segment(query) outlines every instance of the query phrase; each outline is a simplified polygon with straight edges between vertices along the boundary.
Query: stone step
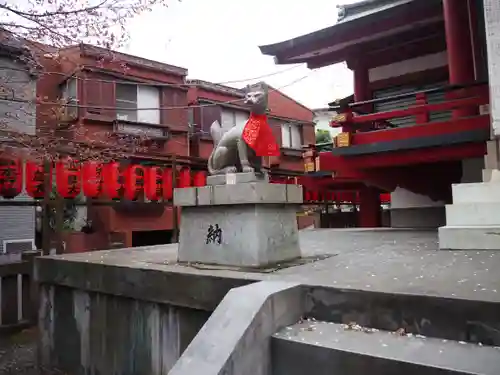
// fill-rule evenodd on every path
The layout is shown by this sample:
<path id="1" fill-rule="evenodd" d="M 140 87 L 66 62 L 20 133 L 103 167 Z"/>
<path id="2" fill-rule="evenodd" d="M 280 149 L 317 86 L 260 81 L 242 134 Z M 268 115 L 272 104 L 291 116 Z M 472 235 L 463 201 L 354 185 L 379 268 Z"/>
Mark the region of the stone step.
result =
<path id="1" fill-rule="evenodd" d="M 498 375 L 500 367 L 500 350 L 496 348 L 439 339 L 411 336 L 402 336 L 391 332 L 365 330 L 358 326 L 350 327 L 344 325 L 314 321 L 305 321 L 281 330 L 273 336 L 271 345 L 272 349 L 272 375 L 348 375 L 359 374 L 382 375 L 390 374 L 423 375 L 453 374 Z"/>
<path id="2" fill-rule="evenodd" d="M 472 203 L 483 203 L 500 202 L 500 182 L 495 181 L 493 182 L 470 183 L 454 184 L 452 186 L 453 204 Z"/>
<path id="3" fill-rule="evenodd" d="M 474 258 L 464 262 L 459 259 L 467 258 L 466 254 L 451 254 L 449 266 L 444 267 L 433 264 L 434 259 L 443 258 L 443 252 L 437 252 L 427 260 L 426 265 L 405 265 L 403 261 L 398 266 L 399 277 L 391 278 L 385 282 L 394 284 L 390 287 L 404 284 L 405 292 L 387 292 L 349 289 L 319 288 L 310 290 L 308 298 L 312 301 L 312 305 L 306 316 L 321 321 L 342 323 L 354 321 L 363 325 L 387 331 L 392 331 L 403 328 L 409 333 L 418 334 L 434 338 L 496 346 L 500 346 L 500 289 L 495 281 L 498 277 L 493 262 L 497 254 L 489 252 L 474 253 Z M 454 271 L 461 276 L 442 278 L 442 274 L 451 275 Z M 454 295 L 453 290 L 458 287 L 464 291 L 458 296 Z M 441 283 L 440 289 L 435 289 L 432 283 Z M 425 286 L 429 292 L 416 292 Z M 464 272 L 464 268 L 481 272 Z M 450 288 L 447 293 L 443 293 L 444 288 Z"/>
<path id="4" fill-rule="evenodd" d="M 476 202 L 472 203 L 457 203 L 446 206 L 446 224 L 449 226 L 493 226 L 500 225 L 500 202 Z"/>
<path id="5" fill-rule="evenodd" d="M 447 225 L 447 226 L 439 228 L 439 248 L 443 250 L 500 250 L 500 225 L 480 226 L 455 226 Z"/>

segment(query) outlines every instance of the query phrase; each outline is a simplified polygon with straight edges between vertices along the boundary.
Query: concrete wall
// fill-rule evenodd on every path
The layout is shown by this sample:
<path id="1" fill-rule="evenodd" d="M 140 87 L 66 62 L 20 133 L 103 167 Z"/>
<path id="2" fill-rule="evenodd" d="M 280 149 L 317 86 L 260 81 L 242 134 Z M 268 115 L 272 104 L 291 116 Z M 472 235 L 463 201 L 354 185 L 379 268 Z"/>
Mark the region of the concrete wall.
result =
<path id="1" fill-rule="evenodd" d="M 437 228 L 445 223 L 445 203 L 441 201 L 435 201 L 424 195 L 417 194 L 402 188 L 398 187 L 395 191 L 391 193 L 391 226 L 395 228 Z"/>
<path id="2" fill-rule="evenodd" d="M 210 277 L 180 272 L 167 272 L 144 268 L 145 263 L 133 261 L 130 255 L 131 251 L 141 251 L 141 248 L 76 254 L 55 257 L 44 257 L 36 260 L 35 273 L 40 286 L 39 309 L 39 327 L 40 331 L 39 352 L 40 364 L 46 368 L 54 368 L 73 375 L 87 374 L 98 375 L 116 374 L 125 375 L 166 375 L 188 345 L 229 290 L 252 283 L 257 280 L 250 277 L 246 279 L 228 278 L 216 276 Z M 124 267 L 111 266 L 113 254 Z M 164 251 L 169 246 L 153 247 Z M 170 259 L 166 250 L 164 259 Z"/>
<path id="3" fill-rule="evenodd" d="M 40 287 L 40 325 L 41 331 L 40 352 L 42 364 L 77 374 L 167 374 L 187 346 L 211 314 L 204 311 L 160 303 L 137 300 L 129 298 L 45 284 Z"/>
<path id="4" fill-rule="evenodd" d="M 445 205 L 445 201 L 434 201 L 424 195 L 416 194 L 404 189 L 398 187 L 395 191 L 391 193 L 391 226 L 397 228 L 408 228 L 412 227 L 421 228 L 435 228 L 446 225 Z M 484 162 L 483 158 L 473 158 L 462 160 L 462 174 L 461 183 L 469 183 L 482 181 L 482 171 L 484 167 Z"/>
<path id="5" fill-rule="evenodd" d="M 470 159 L 464 159 L 462 162 L 462 174 L 461 183 L 473 183 L 482 181 L 482 171 L 485 167 L 485 162 L 484 158 L 472 158 Z"/>
<path id="6" fill-rule="evenodd" d="M 0 101 L 0 121 L 4 122 L 11 129 L 15 131 L 31 134 L 35 134 L 36 110 L 34 103 L 31 101 L 35 98 L 36 88 L 36 81 L 29 73 L 26 66 L 7 57 L 0 57 L 0 83 L 3 88 L 10 90 L 15 99 L 28 101 L 29 102 Z M 4 252 L 3 241 L 8 240 L 34 240 L 35 236 L 35 207 L 30 207 L 0 206 L 0 253 Z M 14 201 L 22 201 L 31 200 L 23 188 L 22 194 L 15 198 Z M 1 196 L 0 200 L 4 200 Z"/>

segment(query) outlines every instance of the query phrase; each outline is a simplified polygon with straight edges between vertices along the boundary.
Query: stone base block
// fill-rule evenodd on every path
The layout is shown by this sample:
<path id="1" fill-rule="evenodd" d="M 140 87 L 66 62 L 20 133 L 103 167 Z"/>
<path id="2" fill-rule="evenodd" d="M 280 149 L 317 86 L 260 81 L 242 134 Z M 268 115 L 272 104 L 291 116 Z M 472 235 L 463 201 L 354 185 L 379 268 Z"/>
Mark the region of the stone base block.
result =
<path id="1" fill-rule="evenodd" d="M 439 228 L 439 248 L 443 250 L 500 250 L 500 225 L 494 226 L 447 226 Z"/>
<path id="2" fill-rule="evenodd" d="M 500 225 L 500 202 L 477 202 L 473 203 L 467 203 L 447 205 L 446 208 L 446 224 L 453 227 L 458 226 L 495 226 Z"/>
<path id="3" fill-rule="evenodd" d="M 207 186 L 224 185 L 228 184 L 228 185 L 244 183 L 253 182 L 269 182 L 269 177 L 267 173 L 237 173 L 218 175 L 207 176 Z"/>
<path id="4" fill-rule="evenodd" d="M 265 182 L 251 182 L 245 183 L 186 188 L 174 189 L 174 204 L 181 207 L 198 206 L 225 205 L 260 204 L 277 204 L 281 203 L 286 204 L 303 204 L 303 197 L 302 186 L 289 184 L 273 184 Z"/>
<path id="5" fill-rule="evenodd" d="M 492 170 L 490 182 L 457 184 L 452 186 L 453 200 L 453 205 L 446 205 L 446 221 L 447 225 L 439 229 L 439 248 L 445 250 L 500 250 L 500 176 L 497 170 Z"/>
<path id="6" fill-rule="evenodd" d="M 186 262 L 245 267 L 260 267 L 301 257 L 296 216 L 298 205 L 272 204 L 246 204 L 226 206 L 191 206 L 183 207 L 180 230 L 178 257 L 179 262 Z"/>
<path id="7" fill-rule="evenodd" d="M 487 202 L 487 203 L 494 202 L 500 202 L 500 182 L 491 180 L 493 181 L 487 182 L 456 184 L 452 185 L 453 204 Z"/>

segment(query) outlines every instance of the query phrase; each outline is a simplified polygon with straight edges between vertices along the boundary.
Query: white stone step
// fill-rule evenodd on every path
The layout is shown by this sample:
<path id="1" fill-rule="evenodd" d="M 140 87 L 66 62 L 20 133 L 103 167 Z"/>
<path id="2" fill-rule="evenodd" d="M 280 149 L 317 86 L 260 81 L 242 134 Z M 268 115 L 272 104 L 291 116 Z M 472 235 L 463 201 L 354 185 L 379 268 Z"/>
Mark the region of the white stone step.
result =
<path id="1" fill-rule="evenodd" d="M 457 204 L 466 203 L 493 202 L 500 202 L 500 182 L 495 181 L 495 182 L 468 183 L 462 184 L 452 184 L 453 203 Z"/>
<path id="2" fill-rule="evenodd" d="M 492 226 L 453 226 L 447 225 L 447 226 L 439 228 L 439 247 L 443 250 L 500 250 L 500 225 Z"/>
<path id="3" fill-rule="evenodd" d="M 477 202 L 473 203 L 463 203 L 448 205 L 446 207 L 446 224 L 449 226 L 500 226 L 500 202 Z"/>

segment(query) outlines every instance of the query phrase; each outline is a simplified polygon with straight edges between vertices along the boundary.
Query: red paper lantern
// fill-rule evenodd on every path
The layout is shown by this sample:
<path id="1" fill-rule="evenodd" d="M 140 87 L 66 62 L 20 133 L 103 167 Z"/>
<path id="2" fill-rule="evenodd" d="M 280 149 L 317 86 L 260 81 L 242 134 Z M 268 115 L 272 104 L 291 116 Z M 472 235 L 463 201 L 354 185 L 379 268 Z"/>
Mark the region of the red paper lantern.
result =
<path id="1" fill-rule="evenodd" d="M 101 163 L 93 161 L 87 161 L 82 167 L 82 184 L 83 192 L 85 196 L 90 198 L 94 198 L 98 197 L 101 191 L 102 165 Z"/>
<path id="2" fill-rule="evenodd" d="M 120 178 L 120 170 L 118 162 L 112 162 L 102 165 L 102 191 L 104 195 L 108 198 L 113 199 L 119 198 L 122 186 L 119 180 Z"/>
<path id="3" fill-rule="evenodd" d="M 124 197 L 130 200 L 134 200 L 137 198 L 137 194 L 143 190 L 145 173 L 145 167 L 138 165 L 131 165 L 126 168 L 124 175 Z"/>
<path id="4" fill-rule="evenodd" d="M 333 191 L 328 191 L 327 194 L 327 198 L 328 202 L 334 202 L 335 200 L 335 192 Z"/>
<path id="5" fill-rule="evenodd" d="M 74 160 L 68 159 L 56 163 L 56 174 L 57 190 L 58 194 L 65 198 L 74 198 L 80 194 L 81 190 L 81 172 L 80 167 Z"/>
<path id="6" fill-rule="evenodd" d="M 25 175 L 26 173 L 26 190 L 28 195 L 33 198 L 38 199 L 44 198 L 45 192 L 44 179 L 45 181 L 45 169 L 43 164 L 28 161 L 26 164 Z M 52 163 L 50 163 L 48 172 L 49 186 L 52 186 Z"/>
<path id="7" fill-rule="evenodd" d="M 203 171 L 196 171 L 193 177 L 193 186 L 198 187 L 202 187 L 206 185 L 206 173 Z"/>
<path id="8" fill-rule="evenodd" d="M 18 160 L 0 160 L 0 195 L 5 198 L 9 199 L 13 199 L 22 192 L 23 181 L 22 180 L 22 161 Z"/>
<path id="9" fill-rule="evenodd" d="M 152 201 L 157 201 L 161 199 L 162 193 L 162 175 L 160 167 L 151 167 L 146 170 L 144 184 L 144 190 L 146 198 Z"/>
<path id="10" fill-rule="evenodd" d="M 173 197 L 173 173 L 172 169 L 167 169 L 166 167 L 163 172 L 162 183 L 163 190 L 162 192 L 164 201 L 165 200 L 171 200 Z"/>
<path id="11" fill-rule="evenodd" d="M 315 190 L 311 192 L 311 200 L 315 202 L 317 202 L 319 199 L 319 192 Z"/>
<path id="12" fill-rule="evenodd" d="M 311 191 L 309 190 L 304 190 L 304 201 L 308 202 L 311 201 Z"/>
<path id="13" fill-rule="evenodd" d="M 179 177 L 178 182 L 179 180 L 178 187 L 181 188 L 186 188 L 191 186 L 191 177 L 190 170 L 187 168 L 182 168 L 179 173 Z"/>

